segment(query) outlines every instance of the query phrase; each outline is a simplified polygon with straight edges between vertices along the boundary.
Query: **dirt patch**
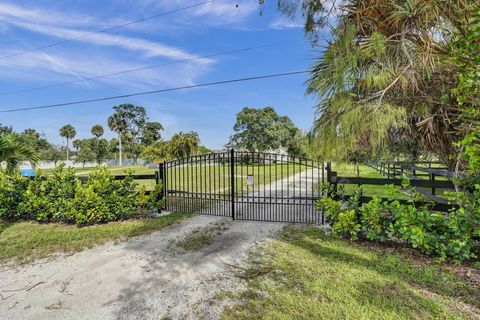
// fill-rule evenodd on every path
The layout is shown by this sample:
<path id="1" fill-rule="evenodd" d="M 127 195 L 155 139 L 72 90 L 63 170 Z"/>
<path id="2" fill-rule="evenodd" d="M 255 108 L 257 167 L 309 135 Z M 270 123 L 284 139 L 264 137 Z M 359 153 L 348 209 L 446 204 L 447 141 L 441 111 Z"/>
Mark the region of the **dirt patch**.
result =
<path id="1" fill-rule="evenodd" d="M 60 256 L 53 260 L 39 260 L 31 264 L 0 272 L 0 313 L 2 318 L 9 319 L 166 319 L 217 319 L 228 299 L 217 299 L 225 292 L 237 291 L 243 289 L 241 280 L 229 265 L 239 266 L 251 248 L 276 235 L 284 225 L 277 223 L 243 222 L 236 221 L 231 223 L 229 219 L 206 216 L 195 216 L 190 220 L 171 226 L 147 236 L 138 237 L 124 242 L 107 244 L 69 256 Z M 180 254 L 171 249 L 171 244 L 186 239 L 193 239 L 191 234 L 199 234 L 203 231 L 212 230 L 198 249 L 185 251 Z"/>
<path id="2" fill-rule="evenodd" d="M 213 243 L 216 237 L 217 237 L 224 233 L 229 228 L 231 224 L 231 220 L 222 220 L 206 226 L 197 228 L 193 230 L 187 235 L 182 239 L 176 240 L 171 242 L 171 249 L 175 248 L 180 249 L 180 253 L 184 253 L 188 251 L 198 250 Z"/>

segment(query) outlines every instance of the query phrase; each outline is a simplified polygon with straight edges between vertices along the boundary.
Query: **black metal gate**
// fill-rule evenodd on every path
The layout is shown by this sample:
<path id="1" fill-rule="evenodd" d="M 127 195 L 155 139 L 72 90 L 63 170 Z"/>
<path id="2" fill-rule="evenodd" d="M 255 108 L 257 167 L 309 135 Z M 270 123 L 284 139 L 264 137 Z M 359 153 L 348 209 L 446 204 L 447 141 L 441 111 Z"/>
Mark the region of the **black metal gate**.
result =
<path id="1" fill-rule="evenodd" d="M 236 151 L 232 150 L 228 152 L 205 154 L 166 162 L 160 166 L 160 175 L 164 184 L 165 209 L 169 211 L 224 216 L 239 220 L 247 220 L 320 224 L 324 222 L 324 216 L 317 210 L 315 202 L 321 197 L 322 186 L 324 179 L 324 168 L 323 163 L 310 159 L 291 157 L 287 155 L 265 153 Z"/>

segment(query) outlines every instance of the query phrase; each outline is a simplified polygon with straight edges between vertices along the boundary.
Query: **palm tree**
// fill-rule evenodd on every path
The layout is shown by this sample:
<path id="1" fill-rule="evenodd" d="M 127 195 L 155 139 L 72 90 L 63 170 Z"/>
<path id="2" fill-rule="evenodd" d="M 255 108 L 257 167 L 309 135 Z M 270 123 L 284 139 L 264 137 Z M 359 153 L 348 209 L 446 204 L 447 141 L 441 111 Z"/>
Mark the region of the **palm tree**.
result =
<path id="1" fill-rule="evenodd" d="M 104 134 L 104 130 L 102 126 L 98 124 L 97 124 L 93 126 L 92 125 L 91 132 L 94 137 L 99 138 Z"/>
<path id="2" fill-rule="evenodd" d="M 30 137 L 35 139 L 39 139 L 40 137 L 40 133 L 39 133 L 34 129 L 30 128 L 23 130 L 23 134 Z"/>
<path id="3" fill-rule="evenodd" d="M 175 157 L 180 158 L 188 157 L 194 154 L 198 148 L 200 141 L 197 133 L 192 131 L 193 132 L 186 133 L 180 132 L 174 135 L 169 143 L 170 144 L 171 152 Z"/>
<path id="4" fill-rule="evenodd" d="M 72 145 L 74 148 L 74 149 L 78 151 L 81 146 L 82 142 L 82 140 L 78 139 L 76 139 L 72 141 Z"/>
<path id="5" fill-rule="evenodd" d="M 38 163 L 39 157 L 37 152 L 34 147 L 26 142 L 19 134 L 15 133 L 6 133 L 0 135 L 0 162 L 6 162 L 6 171 L 11 174 L 18 166 L 21 161 L 29 161 L 33 167 Z"/>
<path id="6" fill-rule="evenodd" d="M 108 125 L 110 129 L 118 134 L 118 139 L 119 161 L 119 166 L 122 166 L 122 136 L 125 132 L 127 128 L 127 123 L 125 119 L 122 114 L 123 113 L 117 112 L 116 112 L 108 118 Z"/>
<path id="7" fill-rule="evenodd" d="M 68 124 L 67 124 L 60 129 L 60 136 L 64 138 L 66 138 L 66 159 L 69 160 L 69 141 L 75 137 L 76 133 L 76 131 L 72 125 Z"/>
<path id="8" fill-rule="evenodd" d="M 301 0 L 283 0 L 282 3 L 301 4 L 305 5 L 282 7 L 307 10 L 305 32 L 320 31 L 322 24 L 328 21 L 328 15 L 335 11 L 337 23 L 332 28 L 332 37 L 312 68 L 307 92 L 319 96 L 318 114 L 314 127 L 314 133 L 321 153 L 334 157 L 339 155 L 346 156 L 359 148 L 372 153 L 392 144 L 391 137 L 398 141 L 414 141 L 416 146 L 413 151 L 431 152 L 448 163 L 455 152 L 454 142 L 457 129 L 454 124 L 457 120 L 459 106 L 449 92 L 455 84 L 455 66 L 445 62 L 452 34 L 461 33 L 465 26 L 473 21 L 469 9 L 478 7 L 480 0 L 434 0 L 430 1 L 408 0 L 401 1 L 379 0 L 340 0 L 334 9 L 331 1 Z M 286 12 L 291 15 L 296 12 Z"/>

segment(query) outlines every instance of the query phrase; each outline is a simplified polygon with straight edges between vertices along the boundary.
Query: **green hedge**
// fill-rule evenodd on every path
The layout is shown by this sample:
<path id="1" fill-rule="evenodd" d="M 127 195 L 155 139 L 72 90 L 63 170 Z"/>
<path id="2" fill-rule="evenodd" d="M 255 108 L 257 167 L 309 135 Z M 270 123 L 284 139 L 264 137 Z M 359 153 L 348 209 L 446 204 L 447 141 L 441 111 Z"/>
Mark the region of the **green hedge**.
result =
<path id="1" fill-rule="evenodd" d="M 161 201 L 157 200 L 162 187 L 158 185 L 150 195 L 145 195 L 145 187 L 138 189 L 133 177 L 129 176 L 123 180 L 115 180 L 106 168 L 99 168 L 91 172 L 85 182 L 80 181 L 72 169 L 65 169 L 62 165 L 47 176 L 40 174 L 32 180 L 21 176 L 18 172 L 11 174 L 0 172 L 0 219 L 7 221 L 28 220 L 35 220 L 41 222 L 52 222 L 75 223 L 81 225 L 91 224 L 119 220 L 141 215 L 142 216 L 161 205 Z"/>
<path id="2" fill-rule="evenodd" d="M 450 193 L 451 200 L 459 204 L 461 208 L 445 213 L 432 211 L 428 206 L 416 207 L 413 202 L 418 198 L 414 191 L 410 192 L 411 198 L 411 203 L 403 204 L 395 197 L 395 192 L 390 192 L 391 198 L 387 200 L 376 197 L 366 204 L 358 205 L 359 191 L 355 192 L 347 201 L 337 201 L 329 197 L 325 197 L 318 201 L 317 205 L 319 209 L 323 211 L 332 228 L 332 235 L 349 238 L 354 241 L 360 238 L 372 241 L 378 241 L 382 242 L 392 240 L 409 244 L 427 254 L 437 255 L 440 261 L 451 259 L 455 261 L 461 261 L 477 257 L 473 250 L 476 242 L 480 239 L 480 184 L 475 184 L 474 188 L 471 193 Z M 392 186 L 389 186 L 390 190 L 398 190 Z"/>

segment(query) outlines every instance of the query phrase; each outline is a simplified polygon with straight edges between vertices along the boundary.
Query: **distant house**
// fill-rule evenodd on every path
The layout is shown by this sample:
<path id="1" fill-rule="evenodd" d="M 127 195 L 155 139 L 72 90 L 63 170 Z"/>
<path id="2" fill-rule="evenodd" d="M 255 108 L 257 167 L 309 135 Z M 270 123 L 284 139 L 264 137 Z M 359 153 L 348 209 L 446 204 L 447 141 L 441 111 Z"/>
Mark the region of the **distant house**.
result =
<path id="1" fill-rule="evenodd" d="M 269 153 L 281 155 L 288 155 L 288 151 L 287 149 L 283 147 L 279 147 L 279 148 L 271 150 L 266 151 L 266 153 Z"/>
<path id="2" fill-rule="evenodd" d="M 225 144 L 223 149 L 212 151 L 215 153 L 224 153 L 230 151 L 232 148 L 239 152 L 248 152 L 249 150 L 242 148 L 236 147 L 234 143 L 230 140 L 229 142 Z M 280 155 L 284 156 L 288 156 L 288 150 L 283 147 L 279 147 L 275 149 L 270 149 L 263 152 L 263 153 Z M 256 153 L 259 150 L 255 150 Z"/>

